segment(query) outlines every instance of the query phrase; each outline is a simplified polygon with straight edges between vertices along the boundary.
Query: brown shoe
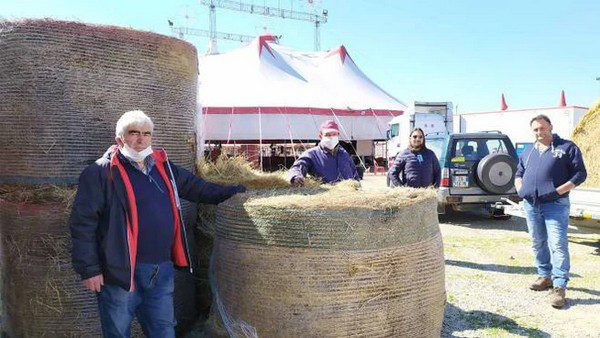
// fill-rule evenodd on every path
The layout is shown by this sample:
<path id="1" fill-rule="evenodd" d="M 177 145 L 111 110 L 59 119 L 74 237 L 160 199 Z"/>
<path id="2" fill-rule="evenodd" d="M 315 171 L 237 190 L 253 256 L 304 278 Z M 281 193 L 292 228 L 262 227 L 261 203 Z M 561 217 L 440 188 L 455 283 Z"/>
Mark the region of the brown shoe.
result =
<path id="1" fill-rule="evenodd" d="M 556 287 L 551 291 L 550 297 L 551 295 L 551 304 L 554 308 L 558 308 L 559 309 L 565 306 L 566 302 L 566 291 L 564 288 Z"/>
<path id="2" fill-rule="evenodd" d="M 531 284 L 529 288 L 532 290 L 537 291 L 542 291 L 546 290 L 551 289 L 553 285 L 552 282 L 551 278 L 547 277 L 539 277 L 535 282 Z"/>

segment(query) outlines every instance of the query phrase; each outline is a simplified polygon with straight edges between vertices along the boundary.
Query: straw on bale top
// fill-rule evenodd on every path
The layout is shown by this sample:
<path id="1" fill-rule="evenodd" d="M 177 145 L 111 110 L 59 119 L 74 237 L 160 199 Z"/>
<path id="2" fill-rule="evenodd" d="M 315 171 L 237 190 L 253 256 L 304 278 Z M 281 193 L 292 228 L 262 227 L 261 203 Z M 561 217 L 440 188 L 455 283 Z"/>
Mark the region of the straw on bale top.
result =
<path id="1" fill-rule="evenodd" d="M 361 188 L 359 182 L 352 180 L 347 180 L 334 185 L 324 185 L 312 187 L 277 189 L 255 192 L 251 192 L 247 194 L 234 196 L 231 203 L 242 203 L 248 207 L 274 208 L 278 209 L 331 210 L 357 209 L 380 210 L 391 209 L 413 205 L 435 197 L 435 191 L 431 189 L 420 189 L 408 188 L 390 189 L 386 187 L 365 189 Z"/>
<path id="2" fill-rule="evenodd" d="M 163 43 L 168 42 L 176 42 L 182 45 L 186 45 L 190 52 L 195 53 L 195 47 L 190 43 L 186 41 L 172 37 L 163 35 L 148 31 L 135 30 L 131 28 L 108 25 L 98 25 L 86 23 L 67 21 L 61 21 L 48 18 L 43 19 L 22 19 L 7 21 L 0 20 L 0 28 L 7 30 L 23 27 L 33 28 L 35 27 L 68 30 L 77 32 L 90 37 L 102 37 L 115 39 L 117 37 L 128 37 L 138 39 L 142 38 L 148 42 L 159 42 Z"/>
<path id="3" fill-rule="evenodd" d="M 199 175 L 203 178 L 214 183 L 227 185 L 242 184 L 248 188 L 259 189 L 290 187 L 290 182 L 286 177 L 284 171 L 280 171 L 271 173 L 264 173 L 252 168 L 251 164 L 242 156 L 237 156 L 229 157 L 225 154 L 221 154 L 214 163 L 204 159 L 199 162 L 197 167 Z M 306 186 L 317 186 L 321 183 L 314 179 L 306 179 Z"/>
<path id="4" fill-rule="evenodd" d="M 50 184 L 43 184 L 27 186 L 19 185 L 0 184 L 0 199 L 13 203 L 23 203 L 36 205 L 47 204 L 60 204 L 65 206 L 65 210 L 69 209 L 74 199 L 76 192 L 76 186 L 72 185 Z"/>
<path id="5" fill-rule="evenodd" d="M 598 145 L 598 141 L 600 138 L 600 101 L 598 101 L 582 118 L 572 133 L 572 139 L 578 146 L 582 152 L 588 176 L 583 186 L 600 188 L 600 148 Z"/>
<path id="6" fill-rule="evenodd" d="M 272 246 L 337 249 L 342 250 L 365 250 L 389 247 L 394 245 L 414 243 L 429 238 L 439 232 L 436 209 L 437 205 L 434 189 L 388 188 L 361 189 L 352 181 L 345 181 L 333 186 L 326 185 L 306 188 L 289 188 L 253 191 L 243 194 L 239 194 L 220 204 L 217 210 L 215 236 L 242 243 Z"/>

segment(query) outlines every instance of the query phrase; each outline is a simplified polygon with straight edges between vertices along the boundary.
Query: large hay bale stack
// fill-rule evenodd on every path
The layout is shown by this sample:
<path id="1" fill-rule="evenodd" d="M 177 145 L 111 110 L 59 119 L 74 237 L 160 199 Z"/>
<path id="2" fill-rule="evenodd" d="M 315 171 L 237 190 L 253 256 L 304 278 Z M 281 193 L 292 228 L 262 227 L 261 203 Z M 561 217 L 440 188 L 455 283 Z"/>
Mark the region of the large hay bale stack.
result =
<path id="1" fill-rule="evenodd" d="M 600 140 L 600 101 L 598 101 L 582 118 L 573 132 L 572 139 L 579 147 L 582 152 L 587 171 L 588 177 L 582 186 L 600 188 L 600 148 L 598 145 L 598 140 Z"/>
<path id="2" fill-rule="evenodd" d="M 190 170 L 194 170 L 195 148 L 195 119 L 197 87 L 197 56 L 195 48 L 187 42 L 166 36 L 123 28 L 50 20 L 0 21 L 0 145 L 0 156 L 3 164 L 0 168 L 0 184 L 24 184 L 76 183 L 82 169 L 98 158 L 114 141 L 115 122 L 126 110 L 143 109 L 155 122 L 154 148 L 166 148 L 171 160 Z M 196 318 L 194 282 L 193 277 L 188 272 L 176 271 L 175 311 L 180 327 L 190 325 Z M 189 244 L 194 247 L 193 230 L 196 218 L 195 206 L 184 201 L 183 205 Z M 44 235 L 53 222 L 39 216 L 38 235 Z M 4 238 L 14 237 L 18 224 L 2 228 Z M 43 287 L 32 280 L 25 280 L 32 287 Z M 62 225 L 63 235 L 68 235 L 66 220 Z M 16 243 L 20 249 L 27 243 Z M 55 316 L 54 320 L 67 320 Z M 57 281 L 62 277 L 54 275 Z"/>
<path id="3" fill-rule="evenodd" d="M 154 119 L 156 127 L 155 147 L 165 147 L 173 161 L 189 169 L 194 168 L 194 115 L 196 107 L 197 69 L 197 57 L 195 48 L 187 42 L 158 34 L 116 27 L 87 25 L 80 23 L 45 20 L 26 20 L 0 23 L 0 145 L 0 156 L 3 164 L 0 168 L 0 183 L 76 183 L 78 176 L 85 166 L 99 157 L 114 141 L 115 121 L 127 110 L 142 109 Z"/>
<path id="4" fill-rule="evenodd" d="M 288 189 L 239 195 L 219 205 L 213 256 L 213 284 L 218 311 L 226 327 L 235 334 L 243 335 L 254 331 L 261 337 L 335 336 L 394 337 L 438 337 L 441 331 L 445 299 L 443 247 L 437 219 L 435 192 L 431 190 L 400 189 L 356 190 L 344 183 L 333 187 L 306 188 L 299 190 Z"/>

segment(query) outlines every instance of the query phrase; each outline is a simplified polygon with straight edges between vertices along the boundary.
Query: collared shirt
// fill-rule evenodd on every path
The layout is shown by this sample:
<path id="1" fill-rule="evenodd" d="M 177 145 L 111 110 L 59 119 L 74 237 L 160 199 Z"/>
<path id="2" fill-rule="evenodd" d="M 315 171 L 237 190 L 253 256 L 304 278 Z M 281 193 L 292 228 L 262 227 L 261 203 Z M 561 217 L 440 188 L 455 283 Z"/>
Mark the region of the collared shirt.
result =
<path id="1" fill-rule="evenodd" d="M 134 168 L 140 171 L 146 175 L 148 175 L 154 166 L 156 162 L 153 156 L 152 155 L 148 155 L 144 160 L 144 168 L 143 168 L 136 162 L 125 156 L 124 156 Z"/>

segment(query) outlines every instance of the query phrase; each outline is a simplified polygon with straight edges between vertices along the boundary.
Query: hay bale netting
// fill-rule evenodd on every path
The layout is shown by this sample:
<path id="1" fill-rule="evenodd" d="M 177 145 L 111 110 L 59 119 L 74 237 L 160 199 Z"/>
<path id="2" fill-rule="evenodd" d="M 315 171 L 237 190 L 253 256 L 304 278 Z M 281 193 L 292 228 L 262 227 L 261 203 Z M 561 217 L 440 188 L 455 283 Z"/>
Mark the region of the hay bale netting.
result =
<path id="1" fill-rule="evenodd" d="M 592 108 L 587 111 L 574 130 L 572 135 L 572 139 L 578 146 L 582 152 L 588 176 L 583 185 L 589 187 L 600 188 L 600 148 L 598 145 L 598 140 L 600 140 L 600 100 Z"/>
<path id="2" fill-rule="evenodd" d="M 71 241 L 67 225 L 68 213 L 64 202 L 46 195 L 47 203 L 31 203 L 13 202 L 0 198 L 0 227 L 2 268 L 3 282 L 3 299 L 8 314 L 7 323 L 9 335 L 13 337 L 70 336 L 100 336 L 100 325 L 95 295 L 82 287 L 80 278 L 72 269 L 70 251 Z M 66 196 L 72 196 L 73 187 L 59 189 Z"/>
<path id="3" fill-rule="evenodd" d="M 0 22 L 0 140 L 0 156 L 3 164 L 0 168 L 0 183 L 32 184 L 37 183 L 76 183 L 78 176 L 85 166 L 97 159 L 114 141 L 114 130 L 117 119 L 127 110 L 141 109 L 154 119 L 155 127 L 154 148 L 166 148 L 171 160 L 189 170 L 194 170 L 195 148 L 195 117 L 197 88 L 197 55 L 195 47 L 185 41 L 153 33 L 117 27 L 88 25 L 82 23 L 47 20 L 20 20 Z M 195 309 L 193 280 L 187 272 L 177 271 L 175 277 L 177 290 L 175 302 L 179 325 L 189 325 L 196 316 Z M 193 250 L 193 230 L 196 219 L 196 206 L 184 201 L 183 206 L 189 244 Z"/>
<path id="4" fill-rule="evenodd" d="M 255 170 L 247 160 L 241 156 L 229 157 L 223 153 L 215 162 L 203 160 L 198 163 L 197 170 L 198 175 L 207 180 L 214 183 L 226 185 L 243 184 L 250 190 L 265 189 L 270 189 L 278 187 L 289 187 L 290 185 L 283 172 L 265 173 Z M 209 263 L 212 251 L 215 228 L 215 221 L 217 206 L 208 204 L 200 204 L 198 210 L 197 231 L 195 232 L 197 260 L 196 278 L 197 284 L 197 302 L 199 312 L 204 316 L 208 315 L 212 300 L 208 276 Z M 314 185 L 314 182 L 309 180 L 308 185 Z"/>
<path id="5" fill-rule="evenodd" d="M 219 205 L 213 256 L 213 289 L 223 322 L 236 333 L 242 335 L 254 331 L 261 337 L 331 336 L 400 337 L 439 337 L 442 328 L 445 299 L 443 246 L 437 218 L 435 191 L 431 190 L 399 189 L 363 190 L 348 189 L 347 183 L 333 187 L 311 188 L 298 191 L 286 189 L 275 192 L 262 192 L 239 195 Z"/>
<path id="6" fill-rule="evenodd" d="M 48 20 L 21 20 L 0 22 L 0 145 L 0 156 L 3 164 L 0 168 L 0 183 L 76 183 L 79 175 L 86 165 L 98 158 L 114 141 L 114 130 L 117 119 L 127 110 L 141 109 L 154 119 L 156 132 L 153 141 L 155 148 L 165 147 L 172 161 L 189 169 L 194 168 L 194 116 L 196 107 L 197 73 L 197 55 L 195 47 L 185 41 L 153 33 L 111 26 L 97 26 L 80 23 Z"/>

